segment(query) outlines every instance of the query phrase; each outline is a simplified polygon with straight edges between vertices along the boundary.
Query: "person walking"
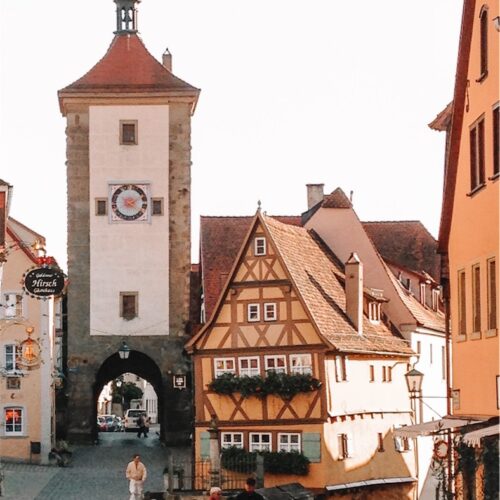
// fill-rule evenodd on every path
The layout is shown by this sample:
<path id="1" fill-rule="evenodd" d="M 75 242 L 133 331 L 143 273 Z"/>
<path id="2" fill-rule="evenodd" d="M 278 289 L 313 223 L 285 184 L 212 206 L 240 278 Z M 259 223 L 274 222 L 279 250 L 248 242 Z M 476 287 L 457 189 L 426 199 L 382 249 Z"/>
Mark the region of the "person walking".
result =
<path id="1" fill-rule="evenodd" d="M 140 414 L 137 420 L 138 430 L 137 437 L 141 438 L 141 434 L 144 434 L 145 438 L 146 436 L 145 420 L 145 416 L 144 414 Z"/>
<path id="2" fill-rule="evenodd" d="M 144 436 L 147 437 L 149 432 L 151 421 L 151 417 L 145 417 L 144 422 Z"/>
<path id="3" fill-rule="evenodd" d="M 144 483 L 147 477 L 147 470 L 143 463 L 140 460 L 140 454 L 134 454 L 131 462 L 128 463 L 126 470 L 126 477 L 129 481 L 130 500 L 141 500 L 143 496 Z"/>
<path id="4" fill-rule="evenodd" d="M 264 500 L 264 497 L 255 491 L 256 481 L 253 477 L 249 477 L 246 481 L 245 490 L 238 494 L 235 498 L 235 500 Z"/>

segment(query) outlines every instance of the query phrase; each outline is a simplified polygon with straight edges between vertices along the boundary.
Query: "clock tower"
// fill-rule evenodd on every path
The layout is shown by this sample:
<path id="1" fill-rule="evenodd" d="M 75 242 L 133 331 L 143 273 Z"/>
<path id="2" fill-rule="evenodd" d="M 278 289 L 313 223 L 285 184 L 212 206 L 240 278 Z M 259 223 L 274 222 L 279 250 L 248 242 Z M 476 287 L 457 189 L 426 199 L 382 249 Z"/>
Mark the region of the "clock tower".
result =
<path id="1" fill-rule="evenodd" d="M 137 0 L 114 0 L 116 7 L 116 30 L 110 46 L 102 59 L 83 76 L 58 92 L 61 112 L 66 119 L 68 216 L 68 400 L 65 423 L 70 439 L 90 442 L 96 437 L 96 399 L 104 384 L 125 372 L 133 372 L 152 383 L 158 397 L 162 440 L 172 442 L 185 431 L 191 404 L 188 391 L 174 390 L 172 376 L 190 371 L 182 353 L 189 320 L 190 216 L 191 119 L 200 91 L 172 73 L 170 53 L 165 53 L 161 64 L 150 54 L 137 33 Z M 117 350 L 126 343 L 130 350 L 128 359 L 121 359 Z"/>

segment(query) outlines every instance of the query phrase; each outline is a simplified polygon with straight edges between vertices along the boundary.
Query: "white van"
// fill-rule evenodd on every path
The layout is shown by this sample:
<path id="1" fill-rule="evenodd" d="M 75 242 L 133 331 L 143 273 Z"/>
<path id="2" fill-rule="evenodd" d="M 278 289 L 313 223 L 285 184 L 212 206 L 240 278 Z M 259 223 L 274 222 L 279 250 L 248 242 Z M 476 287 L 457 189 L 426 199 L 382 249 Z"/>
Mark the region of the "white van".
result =
<path id="1" fill-rule="evenodd" d="M 138 430 L 137 420 L 140 415 L 146 415 L 146 409 L 134 408 L 136 409 L 129 409 L 125 412 L 124 423 L 125 432 L 126 431 Z"/>

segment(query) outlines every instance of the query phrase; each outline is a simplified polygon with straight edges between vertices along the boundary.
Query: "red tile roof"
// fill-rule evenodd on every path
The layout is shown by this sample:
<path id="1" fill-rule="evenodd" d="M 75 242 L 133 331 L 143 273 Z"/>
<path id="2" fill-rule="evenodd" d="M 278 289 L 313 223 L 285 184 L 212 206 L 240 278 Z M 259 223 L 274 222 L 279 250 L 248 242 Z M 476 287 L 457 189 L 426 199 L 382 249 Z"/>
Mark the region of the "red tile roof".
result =
<path id="1" fill-rule="evenodd" d="M 392 262 L 419 273 L 426 270 L 438 283 L 440 279 L 440 258 L 437 252 L 437 242 L 420 221 L 375 221 L 373 222 L 362 222 L 364 228 L 377 250 L 385 260 Z"/>
<path id="2" fill-rule="evenodd" d="M 163 92 L 167 91 L 198 96 L 199 90 L 174 75 L 151 55 L 138 35 L 134 34 L 123 35 L 118 34 L 114 38 L 108 50 L 102 59 L 82 77 L 59 91 L 60 98 L 69 94 L 91 93 L 102 92 L 126 93 Z"/>

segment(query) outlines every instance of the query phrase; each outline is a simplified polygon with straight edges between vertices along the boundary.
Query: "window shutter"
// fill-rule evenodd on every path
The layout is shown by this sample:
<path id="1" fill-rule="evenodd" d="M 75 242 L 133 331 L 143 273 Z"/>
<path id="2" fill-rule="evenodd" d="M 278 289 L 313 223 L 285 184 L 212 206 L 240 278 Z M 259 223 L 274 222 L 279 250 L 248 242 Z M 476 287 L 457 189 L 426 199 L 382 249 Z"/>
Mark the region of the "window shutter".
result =
<path id="1" fill-rule="evenodd" d="M 316 463 L 321 462 L 321 440 L 320 433 L 302 433 L 302 452 L 312 463 Z"/>
<path id="2" fill-rule="evenodd" d="M 210 458 L 210 440 L 209 433 L 207 432 L 202 432 L 200 435 L 200 455 L 202 459 L 206 459 Z"/>

